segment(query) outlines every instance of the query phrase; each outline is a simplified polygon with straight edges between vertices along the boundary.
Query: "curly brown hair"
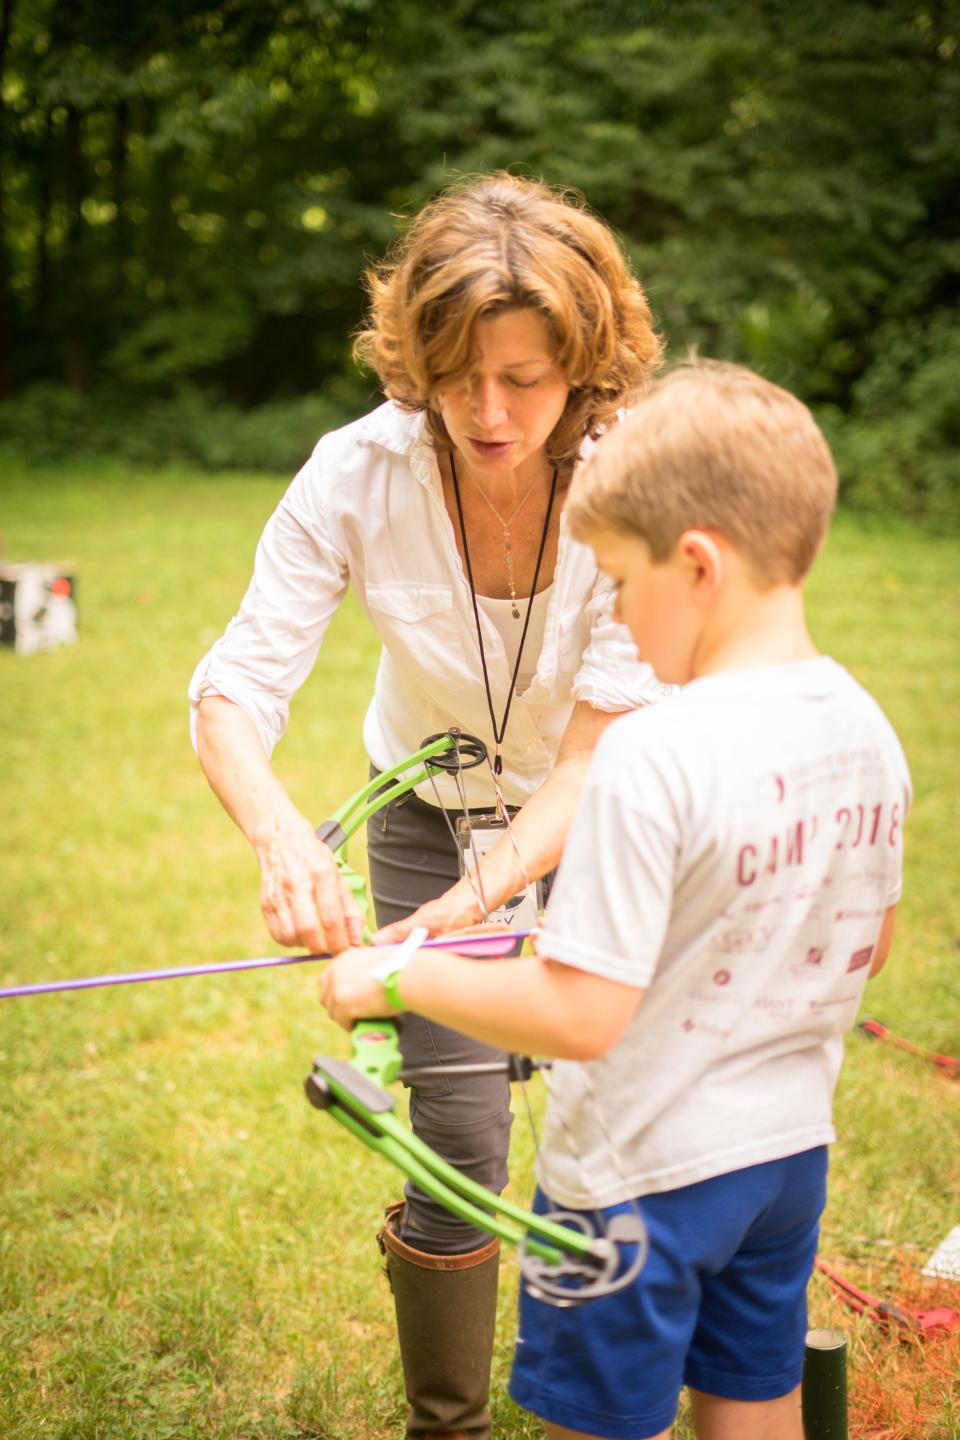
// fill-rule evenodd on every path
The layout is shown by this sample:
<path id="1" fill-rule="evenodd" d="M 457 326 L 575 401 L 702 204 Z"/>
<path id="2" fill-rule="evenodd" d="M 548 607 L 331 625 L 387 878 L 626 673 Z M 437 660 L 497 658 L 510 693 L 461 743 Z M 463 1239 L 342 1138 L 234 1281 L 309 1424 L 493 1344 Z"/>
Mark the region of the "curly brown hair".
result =
<path id="1" fill-rule="evenodd" d="M 610 227 L 589 211 L 581 195 L 501 172 L 459 180 L 424 207 L 382 261 L 364 275 L 371 299 L 368 321 L 355 340 L 355 357 L 375 371 L 387 396 L 405 411 L 425 412 L 436 447 L 449 451 L 453 446 L 435 402 L 438 391 L 462 377 L 471 362 L 475 322 L 510 308 L 533 308 L 545 317 L 557 346 L 557 360 L 571 389 L 565 409 L 547 444 L 549 461 L 566 472 L 575 465 L 584 436 L 597 437 L 643 390 L 663 355 L 647 299 Z"/>

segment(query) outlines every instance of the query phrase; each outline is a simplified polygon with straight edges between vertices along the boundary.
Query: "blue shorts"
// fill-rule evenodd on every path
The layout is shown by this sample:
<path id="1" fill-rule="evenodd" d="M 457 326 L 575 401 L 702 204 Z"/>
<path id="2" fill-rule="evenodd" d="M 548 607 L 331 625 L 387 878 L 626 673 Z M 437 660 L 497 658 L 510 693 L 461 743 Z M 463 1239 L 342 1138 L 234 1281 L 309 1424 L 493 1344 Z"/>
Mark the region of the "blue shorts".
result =
<path id="1" fill-rule="evenodd" d="M 789 1393 L 800 1383 L 807 1323 L 806 1291 L 816 1251 L 820 1217 L 826 1197 L 827 1148 L 823 1146 L 786 1158 L 736 1171 L 672 1191 L 644 1196 L 640 1204 L 649 1233 L 650 1252 L 642 1272 L 625 1292 L 558 1310 L 523 1293 L 510 1393 L 518 1404 L 553 1423 L 615 1440 L 638 1440 L 658 1434 L 673 1422 L 684 1383 L 708 1394 L 743 1401 L 771 1400 Z M 632 1208 L 627 1202 L 599 1212 L 601 1219 Z M 534 1206 L 541 1213 L 552 1206 L 539 1191 Z"/>

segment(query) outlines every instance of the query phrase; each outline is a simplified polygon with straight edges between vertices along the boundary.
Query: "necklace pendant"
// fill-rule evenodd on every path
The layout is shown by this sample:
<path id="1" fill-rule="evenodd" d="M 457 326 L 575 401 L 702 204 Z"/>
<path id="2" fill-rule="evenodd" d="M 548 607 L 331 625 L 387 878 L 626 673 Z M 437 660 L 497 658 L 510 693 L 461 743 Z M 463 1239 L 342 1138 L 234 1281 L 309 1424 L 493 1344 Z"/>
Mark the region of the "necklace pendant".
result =
<path id="1" fill-rule="evenodd" d="M 520 619 L 520 613 L 517 605 L 514 578 L 514 573 L 512 553 L 512 543 L 509 528 L 505 524 L 504 529 L 505 555 L 508 581 L 510 591 L 510 597 L 512 604 L 512 615 L 514 619 Z"/>

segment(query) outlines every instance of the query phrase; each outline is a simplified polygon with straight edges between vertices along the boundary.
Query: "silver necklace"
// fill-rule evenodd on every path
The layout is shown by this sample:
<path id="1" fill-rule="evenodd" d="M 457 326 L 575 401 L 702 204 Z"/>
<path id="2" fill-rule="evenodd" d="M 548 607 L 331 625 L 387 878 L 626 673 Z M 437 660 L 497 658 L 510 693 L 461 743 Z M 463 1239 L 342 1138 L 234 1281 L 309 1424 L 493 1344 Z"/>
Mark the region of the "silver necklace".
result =
<path id="1" fill-rule="evenodd" d="M 529 497 L 538 482 L 539 476 L 535 478 L 522 497 L 509 519 L 505 521 L 477 481 L 468 470 L 468 475 L 478 492 L 492 512 L 503 530 L 508 584 L 510 592 L 513 619 L 520 620 L 520 611 L 518 606 L 515 585 L 512 541 L 510 531 L 510 527 Z"/>

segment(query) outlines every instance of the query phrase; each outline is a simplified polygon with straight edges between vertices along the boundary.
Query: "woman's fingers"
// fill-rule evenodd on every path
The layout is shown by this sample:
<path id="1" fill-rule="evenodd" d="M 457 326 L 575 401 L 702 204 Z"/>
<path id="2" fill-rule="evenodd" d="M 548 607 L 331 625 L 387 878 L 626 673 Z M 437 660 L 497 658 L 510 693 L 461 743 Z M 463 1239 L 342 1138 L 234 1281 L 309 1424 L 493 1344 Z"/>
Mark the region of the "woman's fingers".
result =
<path id="1" fill-rule="evenodd" d="M 331 864 L 319 873 L 315 873 L 312 891 L 313 911 L 318 918 L 326 941 L 326 948 L 335 955 L 355 943 L 352 938 L 350 921 L 358 918 L 359 912 L 348 888 L 343 881 L 331 856 Z"/>
<path id="2" fill-rule="evenodd" d="M 421 912 L 415 914 L 381 928 L 373 935 L 373 943 L 379 945 L 400 943 L 412 930 L 419 923 L 426 923 L 417 918 Z"/>
<path id="3" fill-rule="evenodd" d="M 291 836 L 276 837 L 257 853 L 261 866 L 261 907 L 269 930 L 274 939 L 286 946 L 302 946 L 317 953 L 328 951 L 335 953 L 361 941 L 363 920 L 358 905 L 339 873 L 332 852 L 308 829 Z"/>
<path id="4" fill-rule="evenodd" d="M 477 922 L 476 906 L 472 896 L 465 899 L 453 888 L 436 899 L 425 904 L 409 916 L 377 931 L 373 938 L 375 944 L 387 944 L 400 943 L 415 927 L 425 927 L 431 936 L 441 936 L 471 926 Z"/>

